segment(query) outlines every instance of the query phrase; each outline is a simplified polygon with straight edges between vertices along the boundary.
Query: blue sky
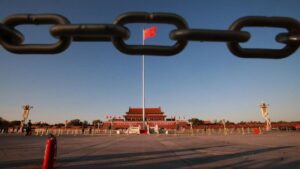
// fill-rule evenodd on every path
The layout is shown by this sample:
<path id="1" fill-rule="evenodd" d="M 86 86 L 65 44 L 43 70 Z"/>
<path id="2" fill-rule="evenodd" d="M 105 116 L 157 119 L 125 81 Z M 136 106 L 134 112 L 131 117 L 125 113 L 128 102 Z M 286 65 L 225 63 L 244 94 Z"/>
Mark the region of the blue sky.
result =
<path id="1" fill-rule="evenodd" d="M 262 100 L 270 104 L 270 115 L 272 120 L 300 120 L 299 102 L 300 98 L 300 66 L 300 50 L 287 58 L 279 60 L 253 59 L 242 59 L 235 56 L 228 50 L 225 43 L 209 42 L 190 42 L 182 52 L 174 56 L 168 57 L 147 56 L 145 60 L 146 80 L 146 107 L 161 107 L 167 116 L 195 117 L 206 120 L 225 119 L 235 121 L 263 120 L 260 115 L 258 106 Z M 25 55 L 13 54 L 0 47 L 0 116 L 9 120 L 21 119 L 21 106 L 27 103 L 34 106 L 29 118 L 35 121 L 46 121 L 52 123 L 78 118 L 90 121 L 97 119 L 105 120 L 105 115 L 114 115 L 119 116 L 125 114 L 129 107 L 141 107 L 141 57 L 127 55 L 120 52 L 109 42 L 73 42 L 69 48 L 62 53 L 53 55 L 43 55 L 33 54 Z M 65 16 L 74 24 L 83 23 L 112 23 L 115 18 L 122 13 L 133 11 L 160 12 L 173 12 L 185 18 L 191 28 L 227 29 L 232 22 L 241 17 L 257 15 L 266 16 L 287 16 L 299 20 L 300 16 L 299 8 L 300 2 L 296 0 L 246 0 L 242 1 L 234 0 L 223 1 L 213 0 L 206 1 L 178 0 L 151 1 L 137 0 L 126 1 L 122 0 L 99 1 L 93 0 L 88 1 L 78 0 L 67 1 L 55 0 L 48 1 L 30 0 L 25 1 L 7 0 L 1 0 L 0 18 L 3 19 L 7 16 L 18 13 L 56 13 Z M 284 46 L 273 41 L 276 34 L 286 30 L 273 28 L 244 28 L 253 35 L 250 41 L 242 45 L 243 47 L 272 48 L 280 48 Z M 16 27 L 25 34 L 25 43 L 49 43 L 57 41 L 48 34 L 49 25 L 35 26 L 30 24 Z M 146 44 L 172 45 L 174 42 L 168 39 L 168 32 L 175 28 L 173 25 L 155 24 L 158 28 L 157 37 L 147 40 Z M 154 24 L 127 24 L 132 34 L 127 44 L 142 44 L 142 27 L 150 27 Z"/>

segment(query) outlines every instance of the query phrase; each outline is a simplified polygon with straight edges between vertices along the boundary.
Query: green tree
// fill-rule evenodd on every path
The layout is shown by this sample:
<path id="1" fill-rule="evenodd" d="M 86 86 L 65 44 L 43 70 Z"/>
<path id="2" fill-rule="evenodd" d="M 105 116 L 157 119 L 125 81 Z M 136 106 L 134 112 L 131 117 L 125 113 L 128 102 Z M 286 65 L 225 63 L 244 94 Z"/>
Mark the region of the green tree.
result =
<path id="1" fill-rule="evenodd" d="M 85 127 L 86 127 L 90 124 L 86 121 L 87 120 L 83 121 L 82 125 Z"/>
<path id="2" fill-rule="evenodd" d="M 99 122 L 100 125 L 102 122 L 102 121 L 98 119 L 99 120 L 93 120 L 92 123 L 93 126 L 97 126 Z"/>
<path id="3" fill-rule="evenodd" d="M 9 122 L 1 117 L 0 118 L 0 127 L 8 127 L 9 123 Z"/>
<path id="4" fill-rule="evenodd" d="M 74 119 L 70 121 L 69 121 L 67 125 L 70 126 L 82 126 L 83 123 L 79 120 L 81 119 Z"/>
<path id="5" fill-rule="evenodd" d="M 45 122 L 38 122 L 36 123 L 35 124 L 35 125 L 40 127 L 49 126 L 49 124 Z"/>
<path id="6" fill-rule="evenodd" d="M 66 125 L 62 123 L 57 123 L 53 125 L 59 127 L 64 127 Z"/>
<path id="7" fill-rule="evenodd" d="M 199 118 L 194 118 L 187 120 L 192 123 L 193 126 L 197 126 L 205 124 L 204 123 L 204 121 L 202 120 L 197 119 Z"/>
<path id="8" fill-rule="evenodd" d="M 16 126 L 20 126 L 21 122 L 22 121 L 14 120 L 12 121 L 11 122 L 10 120 L 9 125 L 13 127 Z"/>

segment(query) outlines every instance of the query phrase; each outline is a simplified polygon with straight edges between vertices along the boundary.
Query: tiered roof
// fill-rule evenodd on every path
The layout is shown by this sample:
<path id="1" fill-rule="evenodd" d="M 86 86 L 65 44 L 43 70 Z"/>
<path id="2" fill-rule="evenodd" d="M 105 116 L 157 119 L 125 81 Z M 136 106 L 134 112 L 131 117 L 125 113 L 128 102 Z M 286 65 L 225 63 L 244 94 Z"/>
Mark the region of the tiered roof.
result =
<path id="1" fill-rule="evenodd" d="M 162 112 L 160 107 L 156 108 L 145 108 L 145 114 L 164 114 L 164 112 Z M 142 114 L 143 110 L 142 108 L 132 108 L 130 107 L 128 112 L 125 114 Z"/>
<path id="2" fill-rule="evenodd" d="M 164 112 L 162 112 L 160 107 L 156 108 L 145 108 L 145 118 L 147 121 L 150 120 L 160 120 L 164 121 L 165 117 Z M 142 108 L 133 108 L 129 107 L 129 110 L 124 116 L 126 120 L 134 121 L 139 120 L 137 121 L 142 120 L 142 116 L 143 110 Z"/>

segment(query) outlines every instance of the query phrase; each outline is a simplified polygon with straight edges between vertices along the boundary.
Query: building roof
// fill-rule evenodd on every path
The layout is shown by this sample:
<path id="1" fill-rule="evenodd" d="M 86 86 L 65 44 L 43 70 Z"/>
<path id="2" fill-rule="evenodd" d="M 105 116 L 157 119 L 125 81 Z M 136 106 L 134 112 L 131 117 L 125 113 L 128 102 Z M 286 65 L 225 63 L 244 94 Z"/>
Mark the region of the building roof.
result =
<path id="1" fill-rule="evenodd" d="M 151 114 L 147 113 L 146 116 L 149 117 L 165 117 L 165 115 L 161 114 Z M 142 116 L 141 112 L 140 114 L 129 114 L 123 116 L 125 117 L 141 117 Z"/>
<path id="2" fill-rule="evenodd" d="M 145 114 L 164 114 L 164 112 L 162 112 L 160 107 L 156 108 L 145 108 Z M 142 108 L 132 108 L 130 107 L 128 112 L 126 113 L 127 115 L 130 114 L 142 114 Z"/>

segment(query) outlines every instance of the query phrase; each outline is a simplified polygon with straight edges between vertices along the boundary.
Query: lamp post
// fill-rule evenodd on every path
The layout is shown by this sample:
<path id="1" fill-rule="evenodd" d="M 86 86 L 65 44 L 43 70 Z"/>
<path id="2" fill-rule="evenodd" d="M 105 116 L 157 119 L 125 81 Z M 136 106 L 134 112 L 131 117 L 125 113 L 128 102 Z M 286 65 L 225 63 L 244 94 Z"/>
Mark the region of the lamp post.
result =
<path id="1" fill-rule="evenodd" d="M 23 108 L 22 119 L 20 125 L 20 133 L 24 132 L 23 131 L 24 125 L 26 121 L 28 118 L 30 110 L 34 107 L 32 105 L 31 107 L 28 103 L 27 105 L 23 105 L 22 108 Z"/>
<path id="2" fill-rule="evenodd" d="M 68 120 L 65 120 L 65 128 L 67 128 Z"/>
<path id="3" fill-rule="evenodd" d="M 270 131 L 271 129 L 271 121 L 269 115 L 268 109 L 269 105 L 263 102 L 264 103 L 260 104 L 260 108 L 261 114 L 265 120 L 266 122 L 266 131 Z"/>
<path id="4" fill-rule="evenodd" d="M 112 135 L 113 121 L 113 117 L 111 115 L 110 118 L 111 116 L 110 121 L 110 137 Z"/>
<path id="5" fill-rule="evenodd" d="M 226 123 L 225 119 L 222 119 L 222 122 L 224 131 L 224 135 L 227 135 Z"/>
<path id="6" fill-rule="evenodd" d="M 193 135 L 193 123 L 191 122 L 189 122 L 190 125 L 191 135 Z"/>

